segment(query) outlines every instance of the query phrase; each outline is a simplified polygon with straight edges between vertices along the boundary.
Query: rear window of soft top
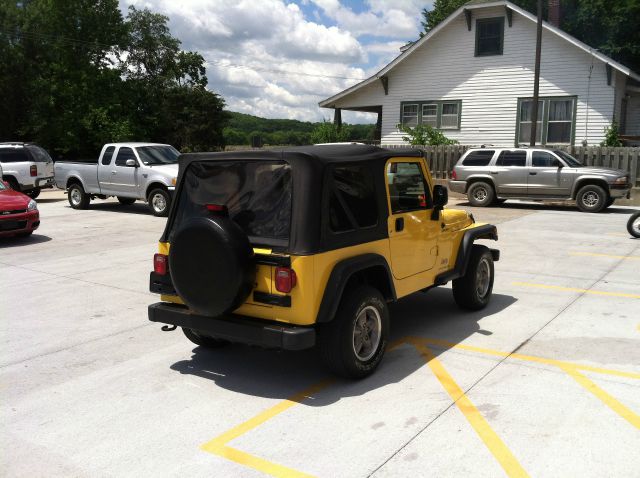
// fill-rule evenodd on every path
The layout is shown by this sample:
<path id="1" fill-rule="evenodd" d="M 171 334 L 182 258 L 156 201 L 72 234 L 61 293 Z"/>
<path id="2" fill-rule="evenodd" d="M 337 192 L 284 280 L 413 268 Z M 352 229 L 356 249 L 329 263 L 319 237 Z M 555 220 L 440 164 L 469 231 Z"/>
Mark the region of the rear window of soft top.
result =
<path id="1" fill-rule="evenodd" d="M 247 235 L 252 244 L 279 247 L 288 247 L 291 216 L 292 183 L 290 166 L 286 162 L 270 161 L 212 161 L 194 162 L 188 167 L 181 185 L 176 213 L 169 237 L 170 241 L 174 231 L 178 230 L 181 224 L 190 218 L 210 215 L 206 205 L 224 205 L 228 209 L 229 217 L 237 223 Z"/>

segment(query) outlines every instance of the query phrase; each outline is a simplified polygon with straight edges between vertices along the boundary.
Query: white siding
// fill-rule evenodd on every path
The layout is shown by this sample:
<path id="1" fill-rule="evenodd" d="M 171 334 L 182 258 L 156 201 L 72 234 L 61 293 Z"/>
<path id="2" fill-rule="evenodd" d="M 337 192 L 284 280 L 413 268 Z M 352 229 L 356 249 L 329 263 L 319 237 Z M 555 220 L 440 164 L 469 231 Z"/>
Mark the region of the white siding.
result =
<path id="1" fill-rule="evenodd" d="M 480 18 L 505 16 L 505 9 L 496 7 L 473 11 L 472 30 L 468 31 L 464 15 L 459 16 L 389 73 L 389 94 L 385 96 L 381 85 L 375 84 L 337 101 L 336 107 L 383 105 L 382 144 L 402 144 L 402 133 L 395 128 L 400 119 L 400 105 L 402 101 L 425 100 L 462 100 L 461 130 L 446 130 L 445 134 L 463 144 L 475 144 L 514 145 L 518 97 L 532 97 L 536 33 L 535 23 L 513 12 L 513 24 L 510 28 L 505 18 L 503 55 L 475 57 L 475 19 Z M 605 64 L 551 32 L 543 31 L 540 96 L 578 96 L 575 143 L 580 144 L 587 134 L 589 145 L 597 144 L 603 139 L 604 129 L 613 120 L 615 87 L 607 85 Z M 593 63 L 593 71 L 590 79 L 588 126 L 586 130 L 589 69 Z"/>
<path id="2" fill-rule="evenodd" d="M 628 98 L 627 110 L 626 125 L 626 129 L 625 134 L 633 136 L 640 136 L 640 96 L 632 96 Z"/>

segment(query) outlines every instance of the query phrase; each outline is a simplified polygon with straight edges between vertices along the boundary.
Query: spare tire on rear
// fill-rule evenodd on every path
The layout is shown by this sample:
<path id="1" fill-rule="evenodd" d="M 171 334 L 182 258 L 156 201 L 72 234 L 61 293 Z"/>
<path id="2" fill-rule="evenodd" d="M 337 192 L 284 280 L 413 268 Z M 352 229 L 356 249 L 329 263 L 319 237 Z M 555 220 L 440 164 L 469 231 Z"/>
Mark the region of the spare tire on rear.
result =
<path id="1" fill-rule="evenodd" d="M 226 217 L 196 217 L 188 220 L 177 230 L 172 239 L 169 255 L 169 268 L 174 288 L 186 304 L 196 313 L 208 316 L 219 316 L 234 310 L 244 302 L 252 290 L 255 280 L 255 265 L 253 257 L 253 251 L 247 236 L 236 223 Z"/>

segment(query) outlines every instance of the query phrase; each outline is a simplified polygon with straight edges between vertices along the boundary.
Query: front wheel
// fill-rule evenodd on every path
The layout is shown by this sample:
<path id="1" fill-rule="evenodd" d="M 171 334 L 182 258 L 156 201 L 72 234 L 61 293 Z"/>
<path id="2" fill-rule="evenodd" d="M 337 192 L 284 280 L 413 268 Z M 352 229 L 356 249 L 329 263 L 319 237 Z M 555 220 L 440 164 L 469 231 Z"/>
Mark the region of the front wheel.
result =
<path id="1" fill-rule="evenodd" d="M 160 217 L 164 217 L 168 216 L 169 211 L 171 202 L 171 198 L 169 194 L 165 189 L 158 188 L 151 191 L 148 196 L 148 204 L 151 211 L 155 216 Z"/>
<path id="2" fill-rule="evenodd" d="M 27 195 L 33 199 L 36 199 L 40 194 L 41 190 L 38 188 L 34 189 L 33 189 L 25 193 L 27 194 Z"/>
<path id="3" fill-rule="evenodd" d="M 640 212 L 635 212 L 637 213 L 632 214 L 628 221 L 627 226 L 627 230 L 632 236 L 636 238 L 640 238 Z"/>
<path id="4" fill-rule="evenodd" d="M 473 310 L 479 310 L 485 307 L 489 303 L 492 293 L 494 278 L 494 267 L 493 258 L 491 252 L 487 247 L 479 245 L 473 245 L 469 262 L 465 275 L 453 281 L 453 291 L 454 299 L 458 306 L 464 309 Z"/>
<path id="5" fill-rule="evenodd" d="M 184 334 L 190 341 L 196 345 L 208 348 L 220 348 L 225 346 L 229 344 L 229 342 L 225 340 L 219 339 L 198 333 L 192 329 L 186 328 L 182 328 Z"/>
<path id="6" fill-rule="evenodd" d="M 363 378 L 373 373 L 383 358 L 386 348 L 389 331 L 389 313 L 385 300 L 379 291 L 369 286 L 361 286 L 356 289 L 346 293 L 340 304 L 335 318 L 329 323 L 321 324 L 318 330 L 318 345 L 324 362 L 335 374 L 347 378 Z"/>
<path id="7" fill-rule="evenodd" d="M 609 198 L 607 192 L 602 187 L 595 185 L 586 185 L 579 190 L 576 198 L 576 202 L 579 209 L 584 212 L 599 212 L 604 209 Z"/>
<path id="8" fill-rule="evenodd" d="M 68 187 L 68 200 L 71 207 L 75 209 L 85 209 L 88 207 L 90 200 L 89 194 L 86 194 L 81 184 L 75 183 Z"/>
<path id="9" fill-rule="evenodd" d="M 495 194 L 493 187 L 489 184 L 485 182 L 476 182 L 471 185 L 467 191 L 467 195 L 469 202 L 472 206 L 479 207 L 483 207 L 490 206 L 494 202 Z"/>

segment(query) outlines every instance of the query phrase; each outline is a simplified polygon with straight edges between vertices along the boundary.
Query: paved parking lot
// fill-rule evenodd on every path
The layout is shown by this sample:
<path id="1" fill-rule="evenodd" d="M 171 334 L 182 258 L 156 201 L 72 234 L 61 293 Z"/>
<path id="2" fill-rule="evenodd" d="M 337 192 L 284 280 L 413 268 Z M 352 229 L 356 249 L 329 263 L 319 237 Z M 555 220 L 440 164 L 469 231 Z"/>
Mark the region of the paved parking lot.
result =
<path id="1" fill-rule="evenodd" d="M 61 192 L 46 192 L 38 199 L 43 225 L 30 239 L 0 241 L 0 367 L 1 467 L 4 476 L 321 476 L 325 477 L 404 476 L 640 476 L 640 242 L 627 236 L 625 226 L 631 208 L 615 207 L 603 214 L 583 214 L 572 208 L 507 203 L 503 207 L 472 210 L 477 220 L 498 224 L 502 257 L 497 265 L 493 302 L 477 314 L 458 311 L 447 286 L 403 300 L 391 308 L 393 344 L 378 372 L 364 381 L 350 382 L 329 377 L 313 352 L 281 353 L 239 346 L 212 351 L 195 347 L 178 331 L 166 333 L 146 319 L 146 306 L 159 299 L 148 291 L 148 276 L 164 220 L 150 215 L 143 203 L 124 207 L 113 201 L 96 201 L 88 211 L 71 210 Z"/>

